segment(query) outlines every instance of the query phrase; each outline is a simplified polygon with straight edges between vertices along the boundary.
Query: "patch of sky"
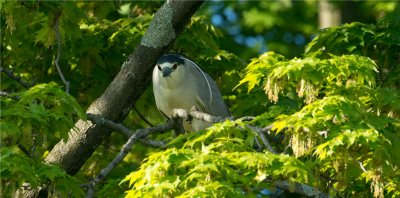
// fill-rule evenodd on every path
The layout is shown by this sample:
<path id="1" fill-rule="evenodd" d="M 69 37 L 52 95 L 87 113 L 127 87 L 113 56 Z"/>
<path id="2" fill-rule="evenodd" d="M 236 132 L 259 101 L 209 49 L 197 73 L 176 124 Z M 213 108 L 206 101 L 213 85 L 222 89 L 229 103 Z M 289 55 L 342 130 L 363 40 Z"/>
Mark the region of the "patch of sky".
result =
<path id="1" fill-rule="evenodd" d="M 255 48 L 259 48 L 258 52 L 259 51 L 261 53 L 266 51 L 267 50 L 267 46 L 265 44 L 265 39 L 260 35 L 256 36 L 253 36 L 245 37 L 244 42 L 245 40 L 245 45 L 249 47 Z"/>
<path id="2" fill-rule="evenodd" d="M 305 39 L 304 35 L 300 34 L 296 34 L 294 38 L 294 43 L 297 45 L 304 45 L 305 43 Z"/>
<path id="3" fill-rule="evenodd" d="M 238 34 L 234 36 L 234 40 L 238 43 L 240 44 L 244 44 L 245 41 L 245 37 L 242 35 L 240 34 Z"/>
<path id="4" fill-rule="evenodd" d="M 229 22 L 235 22 L 237 19 L 237 15 L 232 8 L 228 7 L 226 8 L 225 8 L 223 12 L 225 16 Z"/>
<path id="5" fill-rule="evenodd" d="M 251 36 L 245 38 L 245 42 L 246 46 L 250 47 L 254 47 L 257 43 L 257 41 L 255 37 Z"/>
<path id="6" fill-rule="evenodd" d="M 218 14 L 214 14 L 213 16 L 212 14 L 211 21 L 215 26 L 222 26 L 223 22 L 223 18 L 222 16 Z"/>

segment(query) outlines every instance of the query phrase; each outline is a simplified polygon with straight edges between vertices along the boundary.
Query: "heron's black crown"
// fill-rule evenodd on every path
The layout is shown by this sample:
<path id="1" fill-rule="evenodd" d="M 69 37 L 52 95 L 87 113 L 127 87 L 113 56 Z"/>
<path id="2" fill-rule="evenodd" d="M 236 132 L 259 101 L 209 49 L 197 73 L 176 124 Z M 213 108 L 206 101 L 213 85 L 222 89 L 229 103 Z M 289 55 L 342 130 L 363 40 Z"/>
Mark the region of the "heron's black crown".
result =
<path id="1" fill-rule="evenodd" d="M 162 56 L 158 59 L 157 64 L 160 65 L 164 63 L 178 63 L 178 65 L 182 65 L 184 64 L 184 60 L 179 56 L 181 55 L 173 54 L 166 54 Z"/>

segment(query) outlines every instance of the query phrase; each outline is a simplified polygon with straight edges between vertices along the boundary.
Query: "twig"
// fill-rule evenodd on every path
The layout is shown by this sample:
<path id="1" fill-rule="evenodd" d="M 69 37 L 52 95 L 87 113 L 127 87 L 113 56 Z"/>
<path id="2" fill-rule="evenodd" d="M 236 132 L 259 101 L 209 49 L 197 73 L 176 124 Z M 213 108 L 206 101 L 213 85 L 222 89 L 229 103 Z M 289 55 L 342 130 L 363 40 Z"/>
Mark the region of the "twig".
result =
<path id="1" fill-rule="evenodd" d="M 21 78 L 14 75 L 12 70 L 9 70 L 5 68 L 1 67 L 0 68 L 0 72 L 3 72 L 8 76 L 19 83 L 20 84 L 25 88 L 28 89 L 34 84 L 32 83 L 30 84 L 21 79 Z"/>
<path id="2" fill-rule="evenodd" d="M 324 136 L 325 140 L 326 139 L 328 135 L 328 131 L 326 130 L 322 131 L 319 131 L 318 134 L 322 136 Z"/>
<path id="3" fill-rule="evenodd" d="M 93 114 L 89 113 L 85 114 L 87 115 L 88 119 L 92 121 L 97 124 L 102 124 L 107 126 L 117 131 L 121 132 L 127 136 L 130 137 L 132 136 L 133 132 L 132 130 L 119 123 L 116 123 L 103 117 Z"/>
<path id="4" fill-rule="evenodd" d="M 189 115 L 196 119 L 204 121 L 210 123 L 216 123 L 223 122 L 226 118 L 212 116 L 212 115 L 202 112 L 198 111 L 196 107 L 192 107 L 190 111 L 189 110 Z"/>
<path id="5" fill-rule="evenodd" d="M 266 133 L 268 135 L 270 131 L 273 127 L 272 123 L 271 125 L 269 125 L 261 129 L 261 132 Z"/>
<path id="6" fill-rule="evenodd" d="M 154 125 L 147 120 L 139 111 L 135 106 L 133 108 L 134 110 L 142 120 L 148 124 L 149 126 L 153 127 Z"/>
<path id="7" fill-rule="evenodd" d="M 363 165 L 361 161 L 356 160 L 356 161 L 359 165 L 361 169 L 364 173 L 367 172 L 367 171 Z"/>
<path id="8" fill-rule="evenodd" d="M 165 148 L 166 146 L 166 142 L 149 139 L 143 138 L 139 140 L 141 141 L 140 142 L 146 145 L 157 148 Z"/>
<path id="9" fill-rule="evenodd" d="M 14 100 L 18 100 L 21 98 L 19 96 L 10 94 L 9 93 L 4 91 L 0 91 L 0 96 L 2 97 L 6 97 L 10 98 Z"/>
<path id="10" fill-rule="evenodd" d="M 258 148 L 255 150 L 259 151 L 257 152 L 262 151 L 263 147 L 258 139 L 259 138 L 254 138 L 254 139 L 256 143 Z"/>
<path id="11" fill-rule="evenodd" d="M 88 113 L 87 115 L 88 119 L 97 124 L 100 124 L 105 125 L 117 131 L 122 133 L 128 137 L 130 137 L 132 136 L 134 132 L 130 129 L 119 123 L 116 123 L 103 117 L 93 114 Z M 166 143 L 165 142 L 147 139 L 140 139 L 140 143 L 141 141 L 142 143 L 153 147 L 160 148 L 165 147 Z"/>
<path id="12" fill-rule="evenodd" d="M 32 157 L 28 150 L 24 147 L 21 143 L 17 142 L 17 145 L 20 150 L 28 157 Z"/>
<path id="13" fill-rule="evenodd" d="M 247 121 L 251 121 L 255 119 L 255 117 L 253 116 L 243 116 L 245 117 L 241 117 L 237 120 Z"/>
<path id="14" fill-rule="evenodd" d="M 59 64 L 59 62 L 61 55 L 62 50 L 61 45 L 61 35 L 59 29 L 59 19 L 61 15 L 61 12 L 59 12 L 55 14 L 54 25 L 54 29 L 56 36 L 58 48 L 57 56 L 54 62 L 58 72 L 63 82 L 66 86 L 66 93 L 69 94 L 70 86 L 70 82 L 66 80 Z"/>
<path id="15" fill-rule="evenodd" d="M 88 189 L 87 196 L 89 198 L 93 197 L 94 190 L 94 186 L 108 174 L 117 164 L 121 162 L 124 157 L 126 156 L 133 145 L 135 143 L 140 139 L 147 136 L 152 133 L 161 132 L 171 129 L 172 129 L 173 125 L 172 121 L 167 123 L 149 128 L 141 129 L 136 130 L 136 131 L 128 140 L 123 146 L 118 154 L 111 163 L 110 163 L 103 169 L 100 172 L 96 177 L 92 179 L 88 185 Z"/>
<path id="16" fill-rule="evenodd" d="M 250 125 L 246 125 L 246 127 L 247 127 L 254 131 L 259 135 L 261 140 L 266 147 L 271 153 L 278 154 L 278 152 L 273 148 L 264 134 L 263 132 L 262 134 L 262 129 L 260 129 L 256 127 Z"/>

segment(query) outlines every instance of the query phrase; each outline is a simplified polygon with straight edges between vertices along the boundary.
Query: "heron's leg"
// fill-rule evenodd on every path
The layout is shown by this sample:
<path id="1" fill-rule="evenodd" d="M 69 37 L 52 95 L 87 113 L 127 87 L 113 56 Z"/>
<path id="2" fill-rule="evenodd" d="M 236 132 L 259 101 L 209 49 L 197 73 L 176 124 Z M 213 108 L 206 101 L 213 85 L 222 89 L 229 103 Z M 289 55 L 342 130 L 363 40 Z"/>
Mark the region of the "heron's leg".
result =
<path id="1" fill-rule="evenodd" d="M 175 137 L 179 135 L 180 134 L 184 134 L 185 132 L 183 125 L 183 121 L 182 118 L 176 117 L 178 118 L 174 118 L 173 120 L 174 124 L 173 137 Z"/>

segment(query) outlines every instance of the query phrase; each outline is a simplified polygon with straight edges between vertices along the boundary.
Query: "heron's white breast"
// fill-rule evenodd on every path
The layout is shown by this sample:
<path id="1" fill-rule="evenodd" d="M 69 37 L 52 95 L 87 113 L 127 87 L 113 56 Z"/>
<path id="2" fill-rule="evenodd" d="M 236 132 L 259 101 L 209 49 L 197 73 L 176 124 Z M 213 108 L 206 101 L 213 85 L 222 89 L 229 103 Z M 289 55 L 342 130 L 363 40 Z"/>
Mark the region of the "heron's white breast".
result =
<path id="1" fill-rule="evenodd" d="M 185 70 L 185 68 L 180 68 L 178 67 L 176 71 L 172 72 L 170 77 L 163 77 L 156 67 L 153 71 L 153 86 L 156 102 L 159 109 L 169 116 L 170 116 L 174 108 L 181 108 L 189 110 L 193 106 L 197 103 L 197 95 L 196 90 L 198 89 L 196 83 L 192 80 L 189 75 Z"/>

